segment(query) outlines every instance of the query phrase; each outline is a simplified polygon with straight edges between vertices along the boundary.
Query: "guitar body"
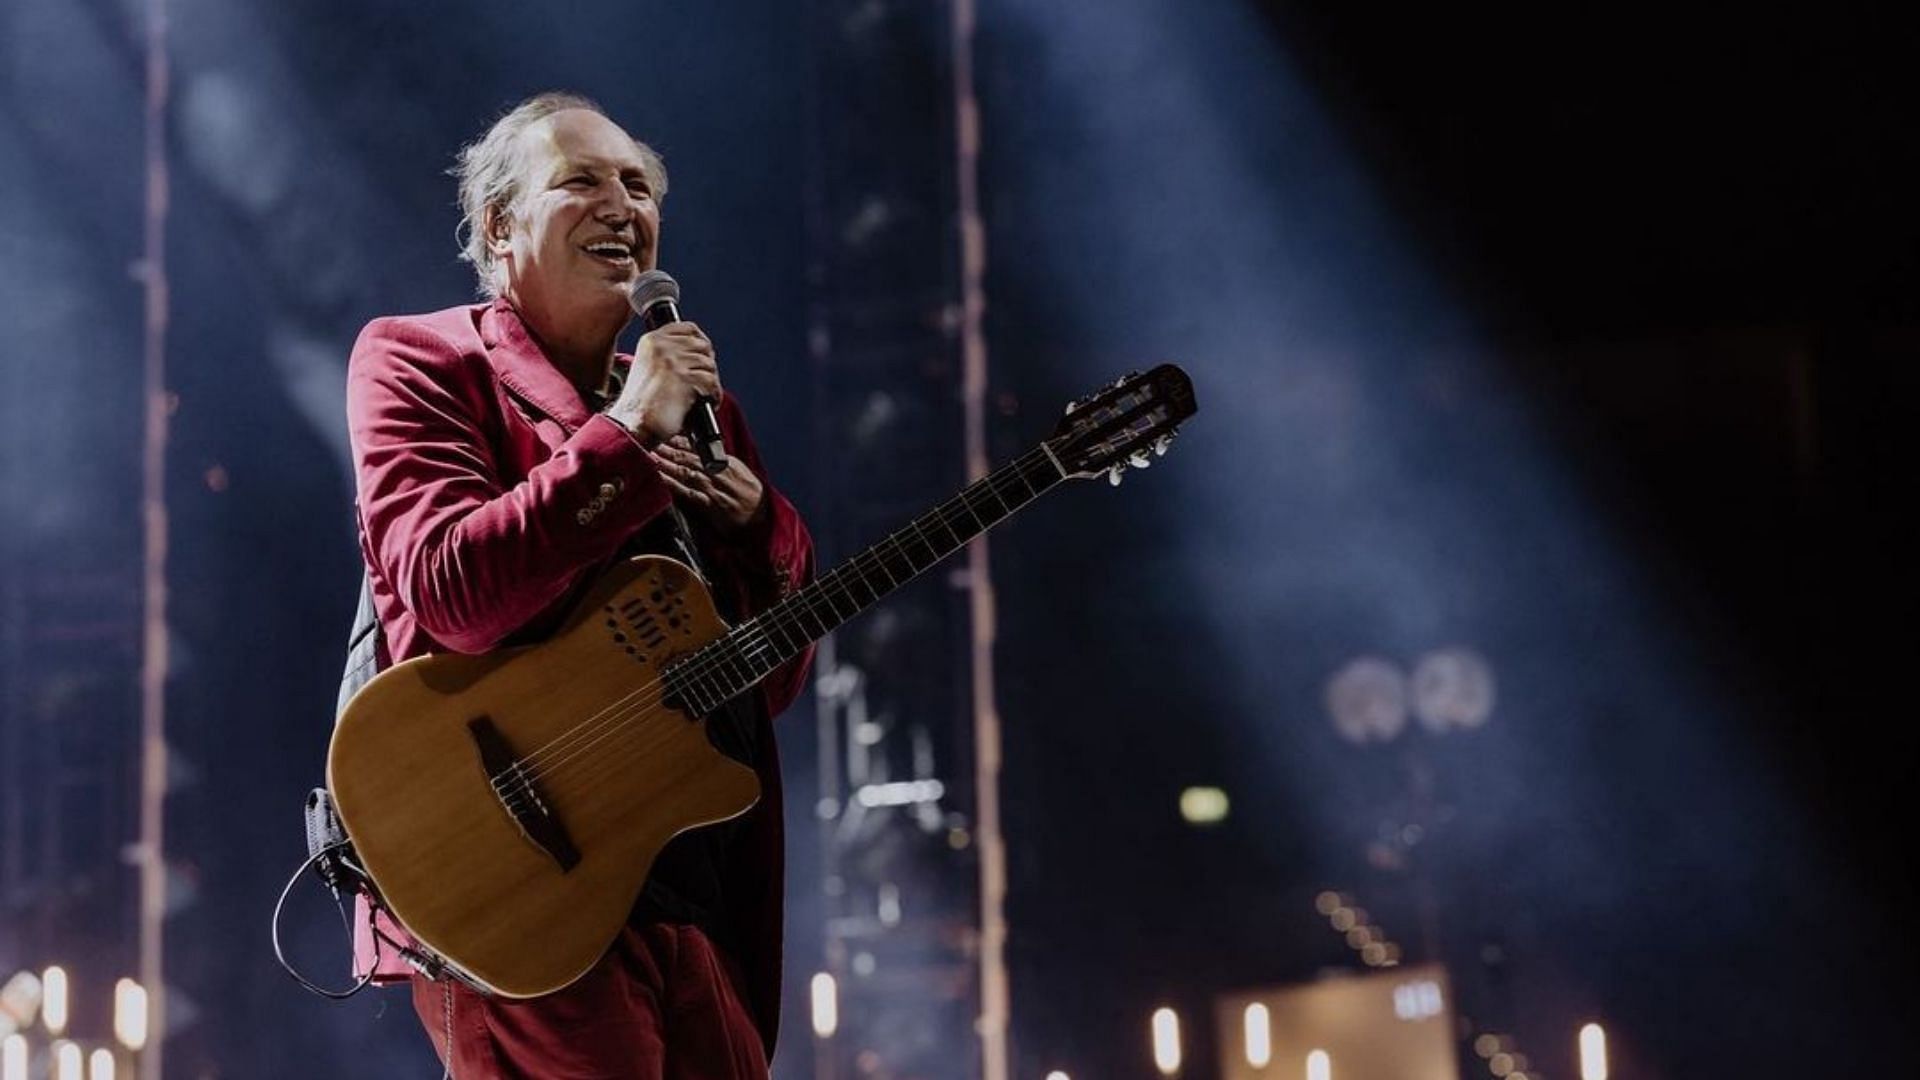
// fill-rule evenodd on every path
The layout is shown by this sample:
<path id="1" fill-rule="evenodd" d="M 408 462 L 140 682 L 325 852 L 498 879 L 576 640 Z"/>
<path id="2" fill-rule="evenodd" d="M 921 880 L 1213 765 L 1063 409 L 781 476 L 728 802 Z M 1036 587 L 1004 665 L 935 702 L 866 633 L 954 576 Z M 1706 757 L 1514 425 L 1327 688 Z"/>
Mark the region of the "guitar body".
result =
<path id="1" fill-rule="evenodd" d="M 717 639 L 727 631 L 703 585 L 688 568 L 669 559 L 639 556 L 607 572 L 551 641 L 478 656 L 446 654 L 408 660 L 380 674 L 354 697 L 341 717 L 329 748 L 328 781 L 347 833 L 389 912 L 421 943 L 479 984 L 504 997 L 526 998 L 561 989 L 589 970 L 619 933 L 660 849 L 678 832 L 743 814 L 760 796 L 755 773 L 712 747 L 703 722 L 662 701 L 661 669 L 671 660 Z"/>

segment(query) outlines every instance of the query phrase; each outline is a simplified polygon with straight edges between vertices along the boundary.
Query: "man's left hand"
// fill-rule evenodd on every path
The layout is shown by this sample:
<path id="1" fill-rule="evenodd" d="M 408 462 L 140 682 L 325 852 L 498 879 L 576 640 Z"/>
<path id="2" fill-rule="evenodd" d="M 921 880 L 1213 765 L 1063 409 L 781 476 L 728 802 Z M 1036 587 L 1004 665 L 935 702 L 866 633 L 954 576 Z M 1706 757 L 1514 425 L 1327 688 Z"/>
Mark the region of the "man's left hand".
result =
<path id="1" fill-rule="evenodd" d="M 724 531 L 741 530 L 754 520 L 764 501 L 764 488 L 758 477 L 736 458 L 728 457 L 724 471 L 716 474 L 705 473 L 685 436 L 677 436 L 661 444 L 652 453 L 663 477 L 676 496 L 705 513 L 712 523 Z"/>

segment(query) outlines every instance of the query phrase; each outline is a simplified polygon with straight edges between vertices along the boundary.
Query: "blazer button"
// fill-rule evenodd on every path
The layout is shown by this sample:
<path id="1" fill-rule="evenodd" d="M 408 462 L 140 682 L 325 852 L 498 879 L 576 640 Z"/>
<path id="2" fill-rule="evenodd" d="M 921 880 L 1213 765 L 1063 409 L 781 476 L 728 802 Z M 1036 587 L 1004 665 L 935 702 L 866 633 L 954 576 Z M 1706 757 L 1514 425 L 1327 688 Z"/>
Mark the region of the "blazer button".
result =
<path id="1" fill-rule="evenodd" d="M 598 490 L 600 498 L 604 500 L 610 500 L 614 498 L 617 493 L 616 487 L 611 483 L 603 483 Z"/>
<path id="2" fill-rule="evenodd" d="M 590 510 L 583 509 L 577 513 L 576 518 L 577 522 L 582 525 L 589 524 L 594 515 Z"/>

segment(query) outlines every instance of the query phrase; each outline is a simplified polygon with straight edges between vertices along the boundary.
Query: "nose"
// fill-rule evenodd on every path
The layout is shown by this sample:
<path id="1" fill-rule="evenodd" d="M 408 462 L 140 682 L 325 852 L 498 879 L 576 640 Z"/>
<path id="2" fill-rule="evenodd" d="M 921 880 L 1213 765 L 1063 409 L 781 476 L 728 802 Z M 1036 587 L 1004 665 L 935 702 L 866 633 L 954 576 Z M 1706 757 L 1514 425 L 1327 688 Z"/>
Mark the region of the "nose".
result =
<path id="1" fill-rule="evenodd" d="M 594 212 L 597 219 L 603 223 L 612 226 L 621 225 L 632 219 L 635 212 L 630 197 L 621 184 L 617 180 L 609 184 L 603 184 L 596 191 L 596 203 Z"/>

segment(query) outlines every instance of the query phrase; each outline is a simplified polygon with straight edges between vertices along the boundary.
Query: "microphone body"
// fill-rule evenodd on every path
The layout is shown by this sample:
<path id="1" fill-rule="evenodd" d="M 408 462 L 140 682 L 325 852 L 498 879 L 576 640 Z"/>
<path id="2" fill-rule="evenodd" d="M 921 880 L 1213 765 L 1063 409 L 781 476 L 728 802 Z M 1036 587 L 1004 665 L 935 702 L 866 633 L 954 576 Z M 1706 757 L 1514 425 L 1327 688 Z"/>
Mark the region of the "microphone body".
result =
<path id="1" fill-rule="evenodd" d="M 629 288 L 630 305 L 640 318 L 645 329 L 649 332 L 682 320 L 678 307 L 680 291 L 676 281 L 667 273 L 657 269 L 643 272 Z M 686 416 L 683 431 L 688 437 L 704 471 L 710 474 L 722 472 L 726 468 L 727 453 L 718 425 L 715 398 L 701 394 L 695 401 Z"/>

